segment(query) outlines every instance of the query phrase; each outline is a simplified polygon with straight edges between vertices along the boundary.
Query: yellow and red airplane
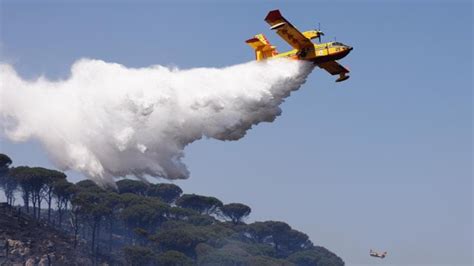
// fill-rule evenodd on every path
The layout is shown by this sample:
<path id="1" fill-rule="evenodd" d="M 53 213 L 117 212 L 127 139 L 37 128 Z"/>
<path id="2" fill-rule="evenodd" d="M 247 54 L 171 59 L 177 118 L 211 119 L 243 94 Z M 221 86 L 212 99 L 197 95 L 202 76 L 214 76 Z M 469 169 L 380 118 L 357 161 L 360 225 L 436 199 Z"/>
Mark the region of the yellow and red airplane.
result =
<path id="1" fill-rule="evenodd" d="M 269 12 L 264 20 L 271 26 L 271 30 L 276 30 L 276 33 L 295 49 L 282 53 L 278 53 L 275 46 L 272 46 L 263 34 L 259 34 L 245 42 L 255 50 L 257 61 L 273 58 L 279 58 L 286 57 L 298 60 L 304 60 L 313 62 L 319 67 L 334 75 L 340 75 L 336 82 L 344 81 L 350 77 L 347 74 L 349 70 L 335 61 L 347 56 L 353 48 L 339 42 L 333 42 L 321 43 L 321 36 L 325 34 L 318 30 L 313 30 L 301 32 L 297 29 L 281 15 L 280 10 L 274 10 Z M 311 40 L 318 37 L 320 43 L 313 43 Z"/>

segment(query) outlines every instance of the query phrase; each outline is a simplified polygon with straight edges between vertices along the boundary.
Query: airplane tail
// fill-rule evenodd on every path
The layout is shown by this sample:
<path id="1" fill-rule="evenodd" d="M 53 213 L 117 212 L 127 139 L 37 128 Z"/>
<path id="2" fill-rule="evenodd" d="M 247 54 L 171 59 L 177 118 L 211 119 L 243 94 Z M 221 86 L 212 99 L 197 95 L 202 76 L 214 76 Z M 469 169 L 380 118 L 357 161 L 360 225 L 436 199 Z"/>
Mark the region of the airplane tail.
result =
<path id="1" fill-rule="evenodd" d="M 256 35 L 252 38 L 246 41 L 247 44 L 252 47 L 255 51 L 256 59 L 257 61 L 272 57 L 278 54 L 277 50 L 276 50 L 275 46 L 272 46 L 263 34 L 260 34 Z"/>

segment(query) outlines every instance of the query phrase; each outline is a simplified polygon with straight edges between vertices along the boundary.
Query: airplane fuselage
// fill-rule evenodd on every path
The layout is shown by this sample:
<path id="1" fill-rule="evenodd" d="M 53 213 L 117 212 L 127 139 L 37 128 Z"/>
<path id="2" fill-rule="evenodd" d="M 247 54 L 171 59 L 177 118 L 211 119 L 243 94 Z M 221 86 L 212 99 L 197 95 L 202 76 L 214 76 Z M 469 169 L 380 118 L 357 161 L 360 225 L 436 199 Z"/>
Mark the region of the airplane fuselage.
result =
<path id="1" fill-rule="evenodd" d="M 307 51 L 294 49 L 287 52 L 277 54 L 271 58 L 290 58 L 298 60 L 304 60 L 313 62 L 317 64 L 341 59 L 348 55 L 353 48 L 338 42 L 327 42 L 329 43 L 314 44 L 314 49 L 307 49 Z"/>
<path id="2" fill-rule="evenodd" d="M 386 257 L 387 252 L 379 253 L 380 252 L 375 252 L 371 250 L 369 254 L 370 256 L 383 259 L 384 258 Z"/>

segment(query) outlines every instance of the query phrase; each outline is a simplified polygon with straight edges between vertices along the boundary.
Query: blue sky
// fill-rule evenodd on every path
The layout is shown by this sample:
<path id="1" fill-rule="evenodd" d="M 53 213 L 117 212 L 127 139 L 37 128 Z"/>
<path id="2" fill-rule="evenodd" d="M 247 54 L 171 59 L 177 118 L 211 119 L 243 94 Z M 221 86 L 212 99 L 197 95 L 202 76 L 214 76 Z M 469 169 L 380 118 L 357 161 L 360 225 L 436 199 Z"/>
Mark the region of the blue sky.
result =
<path id="1" fill-rule="evenodd" d="M 1 62 L 12 64 L 22 77 L 30 79 L 43 75 L 52 79 L 67 78 L 72 62 L 85 57 L 120 63 L 130 67 L 140 67 L 158 64 L 183 68 L 204 67 L 223 67 L 253 60 L 253 51 L 243 41 L 261 32 L 282 51 L 290 47 L 271 31 L 263 20 L 269 10 L 279 8 L 285 17 L 301 30 L 313 29 L 320 23 L 328 41 L 334 38 L 355 48 L 341 63 L 352 69 L 351 78 L 346 82 L 334 83 L 334 77 L 318 69 L 313 72 L 305 85 L 282 105 L 284 114 L 272 123 L 261 124 L 251 130 L 245 138 L 237 142 L 202 140 L 187 147 L 185 160 L 191 171 L 191 179 L 175 182 L 187 192 L 215 196 L 226 202 L 242 202 L 252 206 L 251 220 L 282 220 L 309 235 L 315 244 L 324 246 L 337 253 L 350 265 L 381 264 L 367 255 L 370 248 L 388 250 L 389 256 L 382 262 L 397 265 L 435 264 L 446 265 L 472 265 L 472 249 L 472 3 L 468 1 L 393 1 L 378 3 L 374 1 L 346 2 L 229 2 L 223 5 L 216 2 L 107 2 L 74 1 L 69 4 L 1 1 Z M 53 167 L 37 142 L 13 143 L 0 137 L 1 152 L 9 154 L 15 165 L 27 164 Z M 81 178 L 79 174 L 70 172 L 72 181 Z"/>

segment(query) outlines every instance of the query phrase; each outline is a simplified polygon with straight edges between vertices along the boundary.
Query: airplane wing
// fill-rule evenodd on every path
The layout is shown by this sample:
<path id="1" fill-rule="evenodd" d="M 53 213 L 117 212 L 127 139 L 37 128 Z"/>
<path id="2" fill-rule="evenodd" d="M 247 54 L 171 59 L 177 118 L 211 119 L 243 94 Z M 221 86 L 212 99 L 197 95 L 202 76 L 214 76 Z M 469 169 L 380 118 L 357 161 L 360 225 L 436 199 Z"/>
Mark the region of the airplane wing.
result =
<path id="1" fill-rule="evenodd" d="M 335 75 L 349 73 L 350 71 L 346 68 L 335 61 L 328 61 L 330 62 L 319 63 L 318 65 L 319 67 L 324 69 L 332 75 Z"/>
<path id="2" fill-rule="evenodd" d="M 266 22 L 270 25 L 272 30 L 276 30 L 278 35 L 281 37 L 289 44 L 294 48 L 299 50 L 306 49 L 314 49 L 313 43 L 307 38 L 282 16 L 279 10 L 274 10 L 269 12 L 265 19 Z"/>

